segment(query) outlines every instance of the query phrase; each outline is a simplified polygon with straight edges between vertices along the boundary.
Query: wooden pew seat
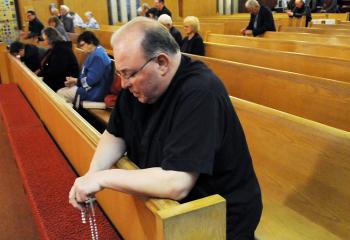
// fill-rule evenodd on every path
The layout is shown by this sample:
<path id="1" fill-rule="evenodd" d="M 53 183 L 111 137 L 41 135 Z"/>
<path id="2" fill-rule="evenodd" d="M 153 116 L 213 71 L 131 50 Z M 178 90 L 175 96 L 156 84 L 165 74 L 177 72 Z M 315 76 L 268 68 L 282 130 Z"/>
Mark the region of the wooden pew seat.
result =
<path id="1" fill-rule="evenodd" d="M 350 151 L 350 133 L 334 129 L 308 120 L 235 98 L 231 98 L 243 126 L 259 180 L 262 188 L 264 208 L 261 221 L 256 232 L 257 239 L 262 240 L 267 239 L 306 240 L 310 239 L 331 240 L 347 239 L 350 235 L 350 228 L 347 224 L 347 220 L 350 216 L 350 205 L 347 200 L 350 195 L 350 191 L 341 184 L 350 180 Z M 110 114 L 109 112 L 94 112 L 107 122 Z M 334 217 L 338 221 L 333 221 Z"/>

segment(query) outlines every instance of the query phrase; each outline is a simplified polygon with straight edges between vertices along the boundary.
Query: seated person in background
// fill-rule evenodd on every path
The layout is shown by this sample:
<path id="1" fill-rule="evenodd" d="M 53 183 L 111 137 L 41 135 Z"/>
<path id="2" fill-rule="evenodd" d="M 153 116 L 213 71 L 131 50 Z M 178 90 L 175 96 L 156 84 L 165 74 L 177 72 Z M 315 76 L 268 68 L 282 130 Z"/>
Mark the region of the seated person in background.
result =
<path id="1" fill-rule="evenodd" d="M 199 34 L 200 27 L 198 18 L 193 16 L 189 16 L 184 19 L 184 31 L 187 36 L 183 39 L 181 47 L 181 52 L 186 53 L 199 55 L 204 56 L 205 54 L 205 48 L 202 37 Z"/>
<path id="2" fill-rule="evenodd" d="M 35 72 L 40 68 L 40 63 L 41 59 L 45 53 L 46 50 L 43 48 L 41 48 L 31 44 L 24 44 L 18 41 L 14 41 L 10 46 L 10 54 L 16 57 L 26 64 L 25 65 L 32 71 Z"/>
<path id="3" fill-rule="evenodd" d="M 100 27 L 98 23 L 95 18 L 94 18 L 92 13 L 91 11 L 87 11 L 87 13 L 86 11 L 84 15 L 86 20 L 86 22 L 81 26 L 84 28 L 88 28 L 99 29 Z"/>
<path id="4" fill-rule="evenodd" d="M 58 9 L 57 8 L 53 8 L 50 10 L 51 16 L 52 16 L 60 18 L 60 13 Z"/>
<path id="5" fill-rule="evenodd" d="M 306 16 L 306 22 L 305 26 L 307 27 L 309 22 L 312 20 L 311 13 L 309 6 L 306 5 L 303 0 L 295 0 L 295 7 L 293 11 L 287 11 L 288 16 L 291 17 L 301 18 L 302 16 Z"/>
<path id="6" fill-rule="evenodd" d="M 156 17 L 157 19 L 160 15 L 165 14 L 169 15 L 171 17 L 172 15 L 170 11 L 165 5 L 165 1 L 163 0 L 154 0 L 155 7 L 157 10 Z"/>
<path id="7" fill-rule="evenodd" d="M 44 28 L 44 26 L 41 22 L 37 17 L 35 12 L 32 10 L 28 10 L 27 13 L 27 18 L 29 22 L 29 29 L 28 27 L 29 32 L 27 36 L 24 38 L 33 38 L 38 37 L 40 40 L 41 32 Z"/>
<path id="8" fill-rule="evenodd" d="M 61 34 L 65 41 L 69 41 L 69 37 L 61 21 L 56 17 L 50 17 L 48 21 L 48 24 L 49 26 L 54 28 Z"/>
<path id="9" fill-rule="evenodd" d="M 150 7 L 147 3 L 143 3 L 138 9 L 138 16 L 146 16 L 146 14 L 150 8 Z"/>
<path id="10" fill-rule="evenodd" d="M 180 47 L 182 43 L 182 38 L 181 34 L 173 25 L 172 20 L 170 16 L 166 14 L 162 14 L 158 19 L 158 23 L 159 22 L 167 28 L 178 44 Z"/>
<path id="11" fill-rule="evenodd" d="M 53 90 L 56 92 L 59 89 L 65 86 L 66 76 L 78 77 L 79 73 L 79 66 L 76 58 L 72 50 L 72 43 L 69 41 L 65 41 L 61 35 L 56 29 L 51 27 L 46 27 L 43 31 L 42 37 L 47 44 L 49 48 L 43 58 L 41 62 L 40 72 L 37 75 L 43 77 L 43 81 Z"/>
<path id="12" fill-rule="evenodd" d="M 78 94 L 81 101 L 85 100 L 90 101 L 103 102 L 106 95 L 108 93 L 112 83 L 113 77 L 112 66 L 111 61 L 104 48 L 100 46 L 99 41 L 93 32 L 86 31 L 78 36 L 77 42 L 82 49 L 89 54 L 83 64 L 81 72 L 78 78 L 68 75 L 65 82 L 65 87 L 57 91 L 58 95 L 62 96 L 67 102 L 73 103 Z"/>
<path id="13" fill-rule="evenodd" d="M 113 110 L 106 130 L 101 137 L 88 171 L 85 175 L 76 179 L 69 194 L 69 202 L 75 207 L 81 210 L 81 204 L 89 197 L 105 188 L 139 196 L 174 199 L 183 203 L 215 194 L 219 194 L 227 200 L 227 239 L 244 240 L 253 240 L 255 230 L 259 222 L 262 210 L 261 191 L 254 170 L 243 130 L 222 81 L 204 64 L 181 54 L 178 45 L 168 31 L 159 22 L 146 18 L 138 17 L 124 25 L 112 36 L 111 43 L 114 53 L 116 73 L 120 75 L 123 89 Z M 126 152 L 129 159 L 141 168 L 136 170 L 110 169 Z M 157 38 L 157 45 L 153 40 Z"/>
<path id="14" fill-rule="evenodd" d="M 74 33 L 74 24 L 73 19 L 70 15 L 68 6 L 64 5 L 61 5 L 60 8 L 60 15 L 61 13 L 60 19 L 63 24 L 64 28 L 65 28 L 66 32 Z"/>
<path id="15" fill-rule="evenodd" d="M 146 15 L 145 16 L 149 18 L 156 19 L 157 19 L 157 9 L 155 8 L 150 8 L 146 13 Z"/>
<path id="16" fill-rule="evenodd" d="M 257 36 L 262 34 L 266 32 L 267 31 L 276 31 L 273 17 L 272 13 L 268 8 L 263 5 L 260 5 L 257 0 L 248 0 L 245 4 L 245 6 L 248 11 L 251 15 L 250 17 L 250 21 L 247 27 L 246 28 L 241 30 L 242 35 L 247 36 L 245 35 L 250 35 Z"/>
<path id="17" fill-rule="evenodd" d="M 324 0 L 323 5 L 323 9 L 322 7 L 321 12 L 332 13 L 336 13 L 337 11 L 337 0 Z"/>

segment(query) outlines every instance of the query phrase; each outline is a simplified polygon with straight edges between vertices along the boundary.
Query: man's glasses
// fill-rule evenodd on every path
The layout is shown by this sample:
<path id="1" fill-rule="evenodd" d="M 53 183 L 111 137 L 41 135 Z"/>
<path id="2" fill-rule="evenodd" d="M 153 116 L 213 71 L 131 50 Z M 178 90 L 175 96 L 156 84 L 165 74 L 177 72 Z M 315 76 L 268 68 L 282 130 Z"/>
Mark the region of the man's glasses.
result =
<path id="1" fill-rule="evenodd" d="M 153 57 L 148 60 L 137 70 L 136 70 L 133 72 L 129 74 L 125 72 L 115 71 L 116 75 L 124 79 L 128 80 L 138 74 L 148 63 L 157 58 L 157 56 Z"/>

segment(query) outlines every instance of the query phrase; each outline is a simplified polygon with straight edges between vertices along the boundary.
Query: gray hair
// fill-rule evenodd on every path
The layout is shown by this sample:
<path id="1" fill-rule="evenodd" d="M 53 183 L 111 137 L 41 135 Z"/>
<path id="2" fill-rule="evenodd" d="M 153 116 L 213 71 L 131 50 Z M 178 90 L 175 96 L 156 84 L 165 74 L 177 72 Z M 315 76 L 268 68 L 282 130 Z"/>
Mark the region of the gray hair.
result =
<path id="1" fill-rule="evenodd" d="M 172 26 L 172 20 L 170 16 L 166 14 L 163 14 L 159 16 L 158 21 L 159 22 L 164 25 L 167 25 Z"/>
<path id="2" fill-rule="evenodd" d="M 57 42 L 60 41 L 64 41 L 64 39 L 63 37 L 55 28 L 51 27 L 47 27 L 41 32 L 46 35 L 47 39 L 47 41 L 50 45 L 54 45 L 56 41 Z"/>
<path id="3" fill-rule="evenodd" d="M 87 13 L 86 11 L 84 15 L 87 17 L 93 18 L 91 17 L 93 17 L 93 13 L 91 11 L 87 11 Z"/>
<path id="4" fill-rule="evenodd" d="M 256 0 L 247 0 L 245 4 L 245 7 L 248 8 L 252 8 L 259 7 L 260 5 L 258 1 Z"/>
<path id="5" fill-rule="evenodd" d="M 71 11 L 70 10 L 70 8 L 66 5 L 62 5 L 61 4 L 60 9 L 63 9 L 67 12 Z"/>
<path id="6" fill-rule="evenodd" d="M 132 20 L 123 26 L 112 35 L 111 41 L 111 45 L 114 47 L 116 44 L 117 40 L 127 33 L 130 29 L 135 28 L 140 30 L 144 34 L 143 38 L 141 42 L 141 46 L 144 52 L 146 58 L 150 58 L 154 57 L 160 53 L 165 53 L 169 55 L 174 55 L 180 51 L 179 47 L 174 38 L 172 37 L 167 28 L 155 20 L 149 18 L 143 17 L 137 17 Z"/>

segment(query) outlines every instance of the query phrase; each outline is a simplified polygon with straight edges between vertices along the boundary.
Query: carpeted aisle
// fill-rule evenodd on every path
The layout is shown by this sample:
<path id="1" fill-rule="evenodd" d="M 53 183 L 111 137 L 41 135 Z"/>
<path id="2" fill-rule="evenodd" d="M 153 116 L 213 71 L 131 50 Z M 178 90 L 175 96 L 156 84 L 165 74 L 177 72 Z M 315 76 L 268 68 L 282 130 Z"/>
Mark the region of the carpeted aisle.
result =
<path id="1" fill-rule="evenodd" d="M 0 191 L 0 240 L 18 240 L 22 239 L 31 240 L 35 240 L 39 238 L 29 205 L 23 188 L 22 183 L 10 145 L 1 117 L 0 118 Z"/>

